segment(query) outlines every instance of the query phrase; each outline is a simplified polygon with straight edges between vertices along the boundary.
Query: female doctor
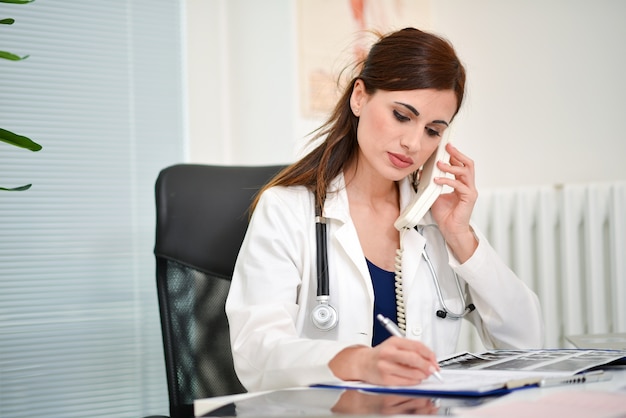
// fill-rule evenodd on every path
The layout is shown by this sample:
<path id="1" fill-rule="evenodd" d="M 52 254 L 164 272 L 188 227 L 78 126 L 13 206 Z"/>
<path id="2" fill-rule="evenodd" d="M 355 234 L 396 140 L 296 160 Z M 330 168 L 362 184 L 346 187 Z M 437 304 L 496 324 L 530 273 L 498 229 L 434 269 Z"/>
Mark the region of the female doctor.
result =
<path id="1" fill-rule="evenodd" d="M 477 196 L 473 161 L 449 143 L 450 163 L 438 162 L 438 167 L 449 176 L 436 178 L 434 183 L 451 187 L 454 191 L 441 195 L 415 228 L 395 229 L 394 222 L 416 192 L 414 181 L 420 168 L 437 147 L 461 105 L 464 93 L 465 71 L 450 43 L 434 35 L 410 27 L 381 37 L 360 66 L 360 73 L 351 81 L 327 122 L 319 129 L 315 138 L 322 141 L 310 153 L 278 174 L 256 197 L 248 230 L 239 254 L 226 305 L 236 374 L 249 391 L 308 385 L 315 383 L 354 380 L 387 385 L 414 385 L 438 370 L 437 357 L 454 353 L 459 335 L 462 316 L 473 323 L 487 348 L 520 348 L 541 347 L 543 329 L 537 296 L 501 261 L 481 233 L 469 222 Z M 376 320 L 381 313 L 399 326 L 403 336 L 393 336 Z"/>

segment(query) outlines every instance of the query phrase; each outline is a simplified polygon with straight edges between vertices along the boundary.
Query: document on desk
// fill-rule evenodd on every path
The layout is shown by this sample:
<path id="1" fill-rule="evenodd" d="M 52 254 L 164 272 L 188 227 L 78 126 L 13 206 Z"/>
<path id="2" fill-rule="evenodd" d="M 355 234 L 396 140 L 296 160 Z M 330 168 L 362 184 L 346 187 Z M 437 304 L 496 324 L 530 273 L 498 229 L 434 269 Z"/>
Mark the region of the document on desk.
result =
<path id="1" fill-rule="evenodd" d="M 358 389 L 376 392 L 414 394 L 463 396 L 492 396 L 504 394 L 521 388 L 582 383 L 606 379 L 610 376 L 597 370 L 600 366 L 617 363 L 626 364 L 626 350 L 609 350 L 550 349 L 546 350 L 495 350 L 477 354 L 465 352 L 448 357 L 439 361 L 443 383 L 432 376 L 418 385 L 412 386 L 381 386 L 368 384 L 361 382 L 348 382 L 314 385 L 320 387 L 328 387 Z"/>

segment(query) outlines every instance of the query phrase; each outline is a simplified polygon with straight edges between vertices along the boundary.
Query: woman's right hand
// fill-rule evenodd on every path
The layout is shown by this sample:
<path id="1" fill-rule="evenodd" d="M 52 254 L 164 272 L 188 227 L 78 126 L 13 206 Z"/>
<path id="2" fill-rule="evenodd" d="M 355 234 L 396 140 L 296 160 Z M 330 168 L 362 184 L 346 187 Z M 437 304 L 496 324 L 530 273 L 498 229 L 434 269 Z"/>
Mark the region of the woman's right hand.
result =
<path id="1" fill-rule="evenodd" d="M 373 384 L 390 386 L 392 385 L 405 386 L 418 384 L 439 369 L 435 354 L 421 342 L 393 336 L 375 347 L 356 346 L 347 348 L 341 351 L 330 361 L 329 366 L 332 372 L 339 378 L 346 381 L 361 381 Z"/>

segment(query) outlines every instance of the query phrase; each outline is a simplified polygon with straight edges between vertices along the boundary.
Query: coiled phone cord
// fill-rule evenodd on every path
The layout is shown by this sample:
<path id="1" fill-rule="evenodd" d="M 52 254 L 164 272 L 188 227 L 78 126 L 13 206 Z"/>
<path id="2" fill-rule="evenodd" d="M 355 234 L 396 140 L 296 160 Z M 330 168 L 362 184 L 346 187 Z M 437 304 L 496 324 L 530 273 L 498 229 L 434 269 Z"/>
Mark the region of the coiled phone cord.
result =
<path id="1" fill-rule="evenodd" d="M 403 333 L 406 333 L 406 316 L 403 290 L 402 269 L 402 257 L 404 249 L 403 247 L 404 235 L 408 228 L 403 228 L 400 232 L 400 248 L 396 250 L 396 254 L 394 263 L 395 273 L 395 289 L 396 305 L 398 326 Z"/>

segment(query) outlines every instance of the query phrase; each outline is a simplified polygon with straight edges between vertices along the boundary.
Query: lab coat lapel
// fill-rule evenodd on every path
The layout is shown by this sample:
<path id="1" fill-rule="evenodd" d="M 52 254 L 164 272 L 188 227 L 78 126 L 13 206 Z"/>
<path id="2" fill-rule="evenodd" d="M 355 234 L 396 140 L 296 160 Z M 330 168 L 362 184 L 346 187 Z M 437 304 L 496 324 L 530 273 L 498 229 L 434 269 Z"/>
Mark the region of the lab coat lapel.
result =
<path id="1" fill-rule="evenodd" d="M 327 196 L 324 208 L 324 216 L 332 220 L 334 230 L 331 233 L 341 249 L 344 253 L 356 267 L 360 274 L 360 280 L 364 282 L 373 301 L 373 291 L 369 274 L 361 246 L 354 225 L 350 219 L 348 198 L 342 173 L 332 183 L 330 189 L 331 191 Z"/>
<path id="2" fill-rule="evenodd" d="M 370 279 L 369 272 L 357 234 L 353 224 L 351 222 L 345 224 L 338 229 L 335 236 L 340 247 L 359 271 L 361 279 L 370 284 Z M 373 289 L 371 295 L 373 298 Z M 372 286 L 365 286 L 369 288 Z"/>
<path id="3" fill-rule="evenodd" d="M 421 254 L 426 243 L 425 239 L 414 227 L 405 232 L 404 236 L 402 260 L 402 266 L 403 288 L 406 290 L 411 288 L 416 281 L 417 273 L 420 264 L 423 260 Z"/>
<path id="4" fill-rule="evenodd" d="M 404 234 L 402 245 L 403 246 L 402 265 L 403 289 L 409 289 L 415 283 L 419 266 L 423 259 L 420 254 L 424 249 L 426 242 L 425 238 L 414 228 L 409 228 Z M 415 193 L 408 178 L 405 178 L 399 182 L 400 201 L 401 212 L 410 202 Z M 428 213 L 425 218 L 429 216 Z M 423 219 L 419 222 L 422 223 Z"/>

